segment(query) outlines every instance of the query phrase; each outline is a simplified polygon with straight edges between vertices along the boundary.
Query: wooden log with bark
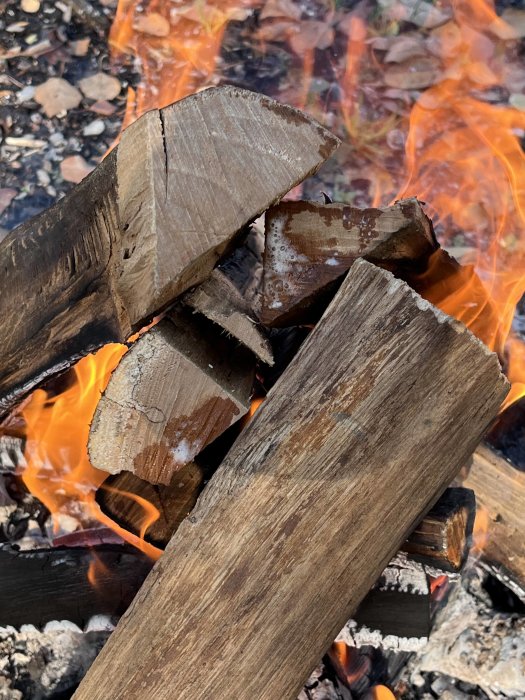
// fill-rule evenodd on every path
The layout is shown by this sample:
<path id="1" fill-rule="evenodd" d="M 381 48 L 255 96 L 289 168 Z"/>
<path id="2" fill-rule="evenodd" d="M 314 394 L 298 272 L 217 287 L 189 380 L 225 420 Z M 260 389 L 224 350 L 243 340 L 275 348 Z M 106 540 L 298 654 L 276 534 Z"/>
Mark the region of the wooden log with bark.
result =
<path id="1" fill-rule="evenodd" d="M 108 342 L 122 342 L 182 292 L 205 279 L 238 231 L 314 170 L 332 153 L 339 141 L 305 114 L 260 95 L 227 86 L 201 92 L 163 109 L 149 112 L 123 132 L 119 146 L 72 192 L 49 209 L 12 231 L 0 244 L 3 291 L 0 297 L 0 346 L 3 352 L 0 367 L 0 415 L 6 413 L 18 400 L 43 380 Z"/>
<path id="2" fill-rule="evenodd" d="M 470 489 L 456 487 L 447 489 L 444 494 L 413 531 L 407 540 L 401 548 L 419 562 L 450 572 L 459 572 L 463 566 L 468 555 L 474 522 L 476 509 L 474 492 Z"/>
<path id="3" fill-rule="evenodd" d="M 113 373 L 96 409 L 89 436 L 88 449 L 91 462 L 97 468 L 114 474 L 126 470 L 152 483 L 169 484 L 175 472 L 191 462 L 207 445 L 248 412 L 254 376 L 255 363 L 253 354 L 214 329 L 214 324 L 181 306 L 169 312 L 161 322 L 141 336 L 132 346 Z"/>
<path id="4" fill-rule="evenodd" d="M 156 700 L 176 698 L 295 698 L 309 673 L 423 513 L 432 505 L 472 452 L 509 389 L 495 356 L 460 324 L 439 312 L 389 273 L 358 260 L 319 323 L 208 484 L 191 516 L 184 521 L 75 695 L 76 700 L 130 700 L 143 697 L 145 687 Z"/>
<path id="5" fill-rule="evenodd" d="M 475 545 L 488 569 L 512 590 L 525 602 L 525 473 L 515 468 L 496 452 L 486 445 L 480 445 L 474 454 L 468 475 L 463 481 L 463 485 L 474 490 L 478 506 L 478 516 L 475 532 Z"/>
<path id="6" fill-rule="evenodd" d="M 305 201 L 283 202 L 266 212 L 266 231 L 261 319 L 266 326 L 285 326 L 317 320 L 342 277 L 357 258 L 362 257 L 401 275 L 411 271 L 423 271 L 430 256 L 438 247 L 431 223 L 416 199 L 406 199 L 389 207 L 362 209 L 340 204 L 321 204 Z"/>

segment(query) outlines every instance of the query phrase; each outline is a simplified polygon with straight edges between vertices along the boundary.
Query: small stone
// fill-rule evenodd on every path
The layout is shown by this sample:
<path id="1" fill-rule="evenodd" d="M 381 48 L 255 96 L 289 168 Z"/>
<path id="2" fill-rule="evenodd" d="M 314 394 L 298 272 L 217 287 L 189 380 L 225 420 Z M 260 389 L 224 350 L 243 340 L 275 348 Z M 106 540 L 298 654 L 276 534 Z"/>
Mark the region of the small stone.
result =
<path id="1" fill-rule="evenodd" d="M 55 132 L 50 135 L 49 140 L 51 144 L 55 147 L 59 147 L 65 145 L 66 142 L 64 136 L 61 132 Z"/>
<path id="2" fill-rule="evenodd" d="M 85 39 L 80 39 L 70 42 L 71 51 L 73 55 L 77 57 L 81 57 L 86 55 L 88 51 L 90 43 L 90 38 L 83 38 Z"/>
<path id="3" fill-rule="evenodd" d="M 515 93 L 510 95 L 509 100 L 509 104 L 516 109 L 521 111 L 525 111 L 525 95 L 519 93 Z"/>
<path id="4" fill-rule="evenodd" d="M 61 78 L 50 78 L 44 83 L 36 87 L 34 95 L 35 100 L 43 106 L 46 116 L 51 117 L 55 116 L 70 109 L 77 107 L 80 103 L 82 99 L 81 93 L 67 81 Z"/>
<path id="5" fill-rule="evenodd" d="M 44 170 L 43 169 L 39 169 L 36 173 L 38 182 L 41 186 L 46 187 L 50 184 L 50 177 L 48 173 Z"/>
<path id="6" fill-rule="evenodd" d="M 17 190 L 10 188 L 2 188 L 0 191 L 0 215 L 9 206 L 13 198 L 18 194 Z"/>
<path id="7" fill-rule="evenodd" d="M 89 110 L 101 115 L 106 116 L 110 116 L 115 113 L 117 107 L 106 100 L 102 100 L 94 103 L 88 107 Z"/>
<path id="8" fill-rule="evenodd" d="M 100 119 L 96 119 L 84 127 L 82 132 L 84 136 L 97 136 L 103 133 L 105 129 L 105 125 L 104 121 Z"/>
<path id="9" fill-rule="evenodd" d="M 35 90 L 34 86 L 28 85 L 23 88 L 16 93 L 16 98 L 19 103 L 24 103 L 29 101 L 34 98 Z"/>
<path id="10" fill-rule="evenodd" d="M 121 84 L 118 79 L 105 73 L 100 72 L 89 77 L 80 80 L 79 85 L 81 91 L 87 98 L 95 100 L 111 100 L 117 97 L 121 90 Z"/>
<path id="11" fill-rule="evenodd" d="M 74 156 L 69 156 L 62 161 L 60 165 L 60 170 L 64 180 L 77 184 L 83 180 L 95 167 L 87 163 L 83 157 L 79 155 Z"/>
<path id="12" fill-rule="evenodd" d="M 37 13 L 40 8 L 40 0 L 22 0 L 20 5 L 22 10 L 27 13 Z"/>

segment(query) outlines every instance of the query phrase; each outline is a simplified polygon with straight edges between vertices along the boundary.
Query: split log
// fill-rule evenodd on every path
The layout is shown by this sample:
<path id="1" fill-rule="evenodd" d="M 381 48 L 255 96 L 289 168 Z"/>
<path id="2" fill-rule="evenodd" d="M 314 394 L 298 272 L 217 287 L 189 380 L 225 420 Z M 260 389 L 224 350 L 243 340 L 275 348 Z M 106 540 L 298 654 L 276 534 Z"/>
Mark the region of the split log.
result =
<path id="1" fill-rule="evenodd" d="M 389 273 L 361 260 L 355 263 L 332 304 L 208 484 L 191 516 L 184 521 L 75 695 L 76 700 L 134 699 L 143 697 L 145 687 L 157 700 L 172 698 L 295 698 L 310 672 L 412 528 L 460 469 L 495 415 L 509 388 L 496 359 L 465 327 L 434 308 Z"/>
<path id="2" fill-rule="evenodd" d="M 472 465 L 463 485 L 474 490 L 478 506 L 478 518 L 475 530 L 477 548 L 481 550 L 482 560 L 488 564 L 491 572 L 510 588 L 525 602 L 525 473 L 516 469 L 488 446 L 480 445 L 474 454 Z"/>
<path id="3" fill-rule="evenodd" d="M 92 547 L 59 547 L 47 550 L 21 551 L 6 547 L 0 549 L 0 626 L 31 624 L 41 626 L 52 620 L 67 620 L 83 627 L 93 615 L 105 614 L 111 616 L 123 615 L 151 567 L 151 560 L 135 548 L 116 545 L 104 545 Z M 95 587 L 88 580 L 89 567 L 93 567 L 96 583 Z"/>
<path id="4" fill-rule="evenodd" d="M 468 556 L 475 516 L 476 507 L 474 491 L 464 488 L 449 488 L 414 530 L 402 547 L 411 557 L 425 564 L 450 572 L 459 572 L 463 566 Z"/>
<path id="5" fill-rule="evenodd" d="M 163 109 L 149 112 L 123 132 L 119 146 L 72 192 L 49 209 L 13 231 L 0 243 L 0 265 L 3 285 L 0 301 L 2 360 L 0 366 L 0 415 L 7 412 L 21 397 L 45 379 L 108 342 L 122 342 L 182 292 L 205 279 L 238 231 L 314 170 L 332 153 L 339 141 L 317 123 L 301 113 L 261 95 L 226 86 L 205 91 Z"/>
<path id="6" fill-rule="evenodd" d="M 253 354 L 216 331 L 213 324 L 182 307 L 169 313 L 160 323 L 142 335 L 132 346 L 113 373 L 96 409 L 89 436 L 88 449 L 93 467 L 115 474 L 125 470 L 153 483 L 169 484 L 175 472 L 191 462 L 202 449 L 248 412 L 254 376 L 255 362 Z"/>
<path id="7" fill-rule="evenodd" d="M 335 289 L 337 283 L 357 258 L 362 257 L 397 273 L 424 269 L 428 258 L 438 247 L 431 223 L 416 199 L 401 200 L 392 207 L 360 209 L 341 204 L 320 204 L 306 201 L 281 203 L 266 212 L 266 233 L 261 320 L 266 326 L 285 326 L 317 320 Z"/>
<path id="8" fill-rule="evenodd" d="M 183 303 L 212 321 L 250 350 L 262 361 L 270 365 L 274 364 L 271 347 L 267 339 L 259 328 L 250 307 L 230 280 L 220 270 L 214 270 L 208 279 L 194 290 L 184 296 Z"/>
<path id="9" fill-rule="evenodd" d="M 120 525 L 138 536 L 144 523 L 145 511 L 139 500 L 144 498 L 159 511 L 159 518 L 147 530 L 145 537 L 147 541 L 158 547 L 164 548 L 184 518 L 188 516 L 196 502 L 204 481 L 204 470 L 193 461 L 174 474 L 169 485 L 152 484 L 127 471 L 108 478 L 97 492 L 96 499 L 102 510 Z"/>

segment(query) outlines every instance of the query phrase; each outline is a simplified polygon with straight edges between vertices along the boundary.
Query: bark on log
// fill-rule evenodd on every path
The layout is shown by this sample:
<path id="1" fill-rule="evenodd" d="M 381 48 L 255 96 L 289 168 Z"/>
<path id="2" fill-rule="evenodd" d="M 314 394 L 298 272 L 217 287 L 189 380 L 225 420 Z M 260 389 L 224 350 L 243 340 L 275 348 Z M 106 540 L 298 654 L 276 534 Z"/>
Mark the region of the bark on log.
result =
<path id="1" fill-rule="evenodd" d="M 0 549 L 0 626 L 30 624 L 41 626 L 52 620 L 67 620 L 83 627 L 92 615 L 105 614 L 112 616 L 122 615 L 130 603 L 151 568 L 151 560 L 135 548 L 118 545 L 104 545 L 87 548 L 79 547 L 58 547 L 53 549 L 21 552 L 7 547 Z M 95 565 L 97 587 L 93 586 L 88 579 L 89 567 Z"/>
<path id="2" fill-rule="evenodd" d="M 183 303 L 212 321 L 255 354 L 260 360 L 270 365 L 274 364 L 271 347 L 267 339 L 257 325 L 256 319 L 247 303 L 233 284 L 220 270 L 214 270 L 208 279 L 194 290 L 184 296 Z"/>
<path id="3" fill-rule="evenodd" d="M 474 522 L 476 508 L 474 492 L 470 489 L 462 488 L 449 488 L 414 530 L 401 549 L 418 561 L 449 572 L 459 572 L 463 566 L 468 555 Z"/>
<path id="4" fill-rule="evenodd" d="M 26 393 L 53 373 L 62 370 L 80 357 L 109 342 L 122 342 L 180 293 L 205 279 L 237 232 L 321 164 L 333 151 L 339 141 L 310 118 L 267 97 L 231 87 L 209 89 L 160 110 L 152 110 L 125 130 L 119 145 L 80 185 L 51 208 L 16 229 L 0 243 L 0 264 L 3 288 L 0 299 L 2 361 L 0 365 L 0 415 L 6 412 Z"/>
<path id="5" fill-rule="evenodd" d="M 402 200 L 391 207 L 360 209 L 341 204 L 320 204 L 306 201 L 281 203 L 266 212 L 266 233 L 261 320 L 266 326 L 283 326 L 315 321 L 320 316 L 337 283 L 357 258 L 362 257 L 397 273 L 424 269 L 427 259 L 438 247 L 431 223 L 416 199 Z"/>
<path id="6" fill-rule="evenodd" d="M 482 445 L 476 449 L 468 476 L 463 482 L 464 486 L 474 490 L 478 507 L 478 519 L 475 534 L 476 545 L 482 554 L 482 560 L 488 563 L 492 572 L 518 595 L 525 603 L 525 473 L 516 469 L 488 446 Z"/>
<path id="7" fill-rule="evenodd" d="M 433 504 L 475 447 L 509 389 L 495 357 L 461 325 L 435 309 L 389 273 L 358 260 L 325 315 L 208 484 L 191 516 L 184 521 L 78 690 L 76 700 L 134 699 L 143 697 L 144 689 L 157 700 L 171 698 L 295 699 L 303 682 L 422 514 Z"/>
<path id="8" fill-rule="evenodd" d="M 157 325 L 142 335 L 132 346 L 113 373 L 97 407 L 90 431 L 88 446 L 91 463 L 97 468 L 113 473 L 129 471 L 152 483 L 169 484 L 175 472 L 187 464 L 210 443 L 247 412 L 254 377 L 255 361 L 252 353 L 220 334 L 211 322 L 197 316 L 187 309 L 179 307 L 171 312 Z"/>

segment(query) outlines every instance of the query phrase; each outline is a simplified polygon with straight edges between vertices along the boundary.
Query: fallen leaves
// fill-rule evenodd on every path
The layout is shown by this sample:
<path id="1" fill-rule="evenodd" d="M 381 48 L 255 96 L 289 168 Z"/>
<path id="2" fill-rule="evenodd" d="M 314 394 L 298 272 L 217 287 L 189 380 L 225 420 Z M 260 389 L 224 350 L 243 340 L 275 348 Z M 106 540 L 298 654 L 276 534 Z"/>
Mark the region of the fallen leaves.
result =
<path id="1" fill-rule="evenodd" d="M 111 100 L 117 97 L 121 90 L 121 84 L 119 80 L 113 76 L 104 73 L 100 72 L 79 81 L 79 85 L 81 92 L 88 98 L 98 101 Z"/>
<path id="2" fill-rule="evenodd" d="M 426 0 L 379 0 L 379 4 L 385 10 L 385 14 L 389 19 L 399 21 L 407 21 L 420 27 L 430 29 L 443 24 L 451 18 L 451 12 L 442 10 Z"/>
<path id="3" fill-rule="evenodd" d="M 61 174 L 64 180 L 77 184 L 83 180 L 95 167 L 91 165 L 81 156 L 77 155 L 67 157 L 61 162 L 60 167 Z"/>
<path id="4" fill-rule="evenodd" d="M 440 76 L 440 69 L 439 64 L 435 59 L 429 58 L 421 58 L 394 65 L 386 70 L 384 76 L 384 81 L 389 87 L 407 90 L 413 90 L 425 88 L 435 84 Z"/>
<path id="5" fill-rule="evenodd" d="M 51 78 L 35 88 L 34 98 L 43 108 L 46 116 L 53 117 L 65 112 L 78 106 L 82 100 L 82 96 L 78 89 L 73 86 L 67 81 L 61 78 Z"/>
<path id="6" fill-rule="evenodd" d="M 299 31 L 290 37 L 290 45 L 293 51 L 303 57 L 307 51 L 315 49 L 325 49 L 332 45 L 335 37 L 334 29 L 327 22 L 311 20 L 301 22 Z"/>

